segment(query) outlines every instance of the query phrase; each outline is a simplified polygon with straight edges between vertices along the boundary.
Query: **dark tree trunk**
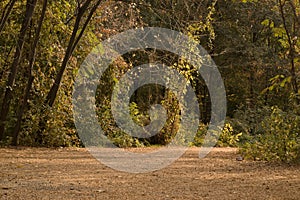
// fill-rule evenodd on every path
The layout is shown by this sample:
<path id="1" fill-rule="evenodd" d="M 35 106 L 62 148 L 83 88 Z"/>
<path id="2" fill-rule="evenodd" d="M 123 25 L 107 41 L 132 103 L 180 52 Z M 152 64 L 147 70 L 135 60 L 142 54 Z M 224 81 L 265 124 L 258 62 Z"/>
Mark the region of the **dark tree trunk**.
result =
<path id="1" fill-rule="evenodd" d="M 4 28 L 6 22 L 8 18 L 8 17 L 10 14 L 16 1 L 17 0 L 12 0 L 8 2 L 3 11 L 1 16 L 0 23 L 0 35 L 1 33 Z"/>
<path id="2" fill-rule="evenodd" d="M 76 16 L 76 19 L 72 33 L 63 61 L 61 67 L 49 92 L 44 103 L 45 103 L 46 106 L 52 107 L 56 98 L 59 87 L 60 86 L 63 75 L 66 68 L 69 60 L 72 54 L 84 33 L 94 13 L 100 4 L 102 0 L 97 0 L 97 1 L 93 6 L 88 15 L 79 34 L 78 33 L 82 19 L 83 16 L 88 9 L 90 4 L 91 4 L 92 0 L 86 0 L 83 4 L 83 5 L 78 7 L 78 12 Z M 39 122 L 39 130 L 37 133 L 36 143 L 41 143 L 41 138 L 44 131 L 46 127 L 45 122 L 47 121 L 47 117 L 43 117 Z M 44 106 L 42 109 L 46 108 Z M 44 110 L 40 111 L 43 112 Z"/>
<path id="3" fill-rule="evenodd" d="M 3 100 L 1 109 L 0 124 L 0 141 L 4 139 L 5 124 L 9 110 L 12 97 L 12 93 L 13 87 L 15 80 L 16 75 L 19 65 L 25 41 L 25 35 L 33 15 L 35 7 L 36 7 L 37 0 L 28 0 L 27 2 L 25 16 L 20 32 L 19 38 L 18 39 L 17 46 L 12 65 L 11 66 L 9 75 L 8 80 L 6 84 L 6 88 L 5 93 Z"/>
<path id="4" fill-rule="evenodd" d="M 70 58 L 78 43 L 83 35 L 85 30 L 86 30 L 87 26 L 91 19 L 94 13 L 98 7 L 101 1 L 102 0 L 98 0 L 92 8 L 80 32 L 77 37 L 77 34 L 80 27 L 80 23 L 82 18 L 88 7 L 91 2 L 91 0 L 87 0 L 83 5 L 83 6 L 79 8 L 78 13 L 71 37 L 67 48 L 65 56 L 63 60 L 61 68 L 57 75 L 55 79 L 55 81 L 48 94 L 45 102 L 51 107 L 52 107 L 56 97 L 62 78 L 67 65 Z"/>
<path id="5" fill-rule="evenodd" d="M 39 40 L 41 31 L 47 8 L 48 0 L 44 0 L 43 5 L 41 16 L 38 23 L 38 27 L 36 31 L 35 36 L 34 43 L 32 47 L 32 52 L 30 55 L 29 71 L 28 72 L 29 77 L 26 88 L 24 92 L 24 95 L 22 104 L 19 110 L 18 111 L 17 120 L 16 124 L 14 128 L 13 135 L 12 145 L 17 146 L 18 144 L 18 139 L 21 126 L 21 124 L 24 112 L 27 104 L 27 100 L 28 100 L 30 94 L 30 90 L 32 86 L 34 80 L 34 76 L 32 74 L 32 70 L 35 60 L 36 54 L 36 50 Z"/>
<path id="6" fill-rule="evenodd" d="M 19 110 L 18 109 L 17 121 L 14 128 L 13 133 L 12 145 L 15 146 L 17 146 L 19 142 L 19 134 L 21 126 L 23 115 L 24 112 L 27 104 L 27 100 L 28 100 L 30 94 L 30 90 L 32 86 L 33 80 L 34 82 L 34 77 L 31 75 L 30 74 L 26 88 L 24 92 L 24 96 L 23 99 L 22 104 Z"/>

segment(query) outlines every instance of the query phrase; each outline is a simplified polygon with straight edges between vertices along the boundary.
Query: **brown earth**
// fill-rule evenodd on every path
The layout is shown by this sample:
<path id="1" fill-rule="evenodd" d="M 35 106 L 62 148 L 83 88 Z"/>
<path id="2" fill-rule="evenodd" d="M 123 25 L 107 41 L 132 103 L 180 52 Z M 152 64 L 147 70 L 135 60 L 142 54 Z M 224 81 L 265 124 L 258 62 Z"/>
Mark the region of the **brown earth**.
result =
<path id="1" fill-rule="evenodd" d="M 190 148 L 184 156 L 168 167 L 158 171 L 142 174 L 132 174 L 116 171 L 105 166 L 92 157 L 85 149 L 69 148 L 50 149 L 42 148 L 1 148 L 0 153 L 0 193 L 1 199 L 10 199 L 14 200 L 21 199 L 61 199 L 125 199 L 131 200 L 138 199 L 161 199 L 165 200 L 170 199 L 264 199 L 300 199 L 300 165 L 271 164 L 263 162 L 245 161 L 236 161 L 237 150 L 230 148 L 215 148 L 205 159 L 198 159 L 198 148 Z"/>

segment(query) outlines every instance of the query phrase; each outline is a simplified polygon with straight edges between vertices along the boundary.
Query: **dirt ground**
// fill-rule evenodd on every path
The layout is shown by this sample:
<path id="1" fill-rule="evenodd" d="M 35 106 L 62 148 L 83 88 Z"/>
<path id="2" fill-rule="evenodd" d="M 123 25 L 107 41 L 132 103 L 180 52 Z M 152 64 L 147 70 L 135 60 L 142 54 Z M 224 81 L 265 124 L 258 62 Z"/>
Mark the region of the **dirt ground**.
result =
<path id="1" fill-rule="evenodd" d="M 300 165 L 271 164 L 262 162 L 244 161 L 236 161 L 237 150 L 232 148 L 215 148 L 205 159 L 198 159 L 198 148 L 191 148 L 178 160 L 170 166 L 159 171 L 141 174 L 131 174 L 113 170 L 100 163 L 89 154 L 86 149 L 70 148 L 47 149 L 43 148 L 1 148 L 0 153 L 0 191 L 1 199 L 29 199 L 61 199 L 125 199 L 132 200 L 139 199 L 160 199 L 164 200 L 173 199 L 284 199 L 300 199 Z"/>

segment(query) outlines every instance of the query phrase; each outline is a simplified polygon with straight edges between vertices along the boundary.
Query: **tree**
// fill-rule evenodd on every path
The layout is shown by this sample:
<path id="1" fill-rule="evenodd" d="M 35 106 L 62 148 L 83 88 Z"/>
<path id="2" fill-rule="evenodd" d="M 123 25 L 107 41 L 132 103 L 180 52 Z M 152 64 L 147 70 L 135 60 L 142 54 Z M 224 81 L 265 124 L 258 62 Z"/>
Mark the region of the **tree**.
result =
<path id="1" fill-rule="evenodd" d="M 287 41 L 288 45 L 284 45 L 287 50 L 288 58 L 290 65 L 291 82 L 292 88 L 294 94 L 297 95 L 299 94 L 299 89 L 297 80 L 296 69 L 296 58 L 298 61 L 299 57 L 300 56 L 296 54 L 300 52 L 300 51 L 297 52 L 297 47 L 299 44 L 300 24 L 299 22 L 300 20 L 299 8 L 298 10 L 295 8 L 300 6 L 300 2 L 293 0 L 278 0 L 278 5 L 282 22 L 286 37 L 285 40 Z M 297 104 L 299 104 L 300 100 L 298 96 L 296 99 Z"/>
<path id="2" fill-rule="evenodd" d="M 78 1 L 78 4 L 75 22 L 72 33 L 71 37 L 69 40 L 68 44 L 67 49 L 64 56 L 61 67 L 56 76 L 53 84 L 48 94 L 47 94 L 45 102 L 44 101 L 45 106 L 47 106 L 52 107 L 56 98 L 63 76 L 70 58 L 75 49 L 83 35 L 93 15 L 97 9 L 100 4 L 102 0 L 98 0 L 93 4 L 92 5 L 92 0 L 86 0 L 86 1 L 79 3 Z M 37 137 L 36 140 L 38 143 L 42 143 L 41 141 L 42 135 L 45 129 L 45 121 L 46 123 L 48 117 L 46 115 L 45 118 L 41 118 L 39 122 L 39 129 L 37 133 Z M 41 112 L 45 111 L 45 107 L 42 107 L 42 108 Z M 84 20 L 84 16 L 87 12 L 87 16 Z M 83 24 L 80 30 L 80 27 L 81 23 L 83 23 Z"/>
<path id="3" fill-rule="evenodd" d="M 25 15 L 25 16 L 19 36 L 15 53 L 13 62 L 11 66 L 10 72 L 6 86 L 5 94 L 3 100 L 1 109 L 0 124 L 0 141 L 4 139 L 5 124 L 10 107 L 11 100 L 12 98 L 12 93 L 16 76 L 22 54 L 22 51 L 24 46 L 25 40 L 25 36 L 31 20 L 36 6 L 37 0 L 27 0 Z"/>
<path id="4" fill-rule="evenodd" d="M 46 98 L 45 104 L 46 102 L 51 108 L 55 100 L 59 87 L 63 75 L 69 60 L 76 47 L 89 23 L 94 13 L 98 7 L 101 2 L 101 0 L 97 0 L 95 4 L 92 7 L 90 11 L 88 11 L 88 9 L 92 1 L 93 0 L 86 0 L 83 4 L 83 5 L 78 4 L 78 12 L 76 18 L 75 24 L 74 26 L 72 35 L 69 41 L 69 43 L 62 63 L 61 68 L 55 79 L 54 83 L 51 88 Z M 89 12 L 87 17 L 83 24 L 83 26 L 79 32 L 79 30 L 81 21 L 84 20 L 83 17 L 86 12 Z"/>
<path id="5" fill-rule="evenodd" d="M 28 81 L 25 89 L 24 92 L 22 104 L 18 110 L 17 121 L 13 131 L 13 136 L 12 145 L 18 145 L 18 139 L 21 126 L 21 123 L 25 108 L 27 104 L 27 100 L 28 100 L 34 79 L 34 77 L 32 73 L 33 66 L 35 62 L 36 56 L 36 51 L 39 40 L 42 27 L 45 16 L 46 11 L 48 2 L 48 0 L 44 0 L 43 2 L 43 6 L 40 18 L 38 23 L 38 27 L 36 31 L 35 36 L 34 43 L 32 47 L 32 51 L 30 55 L 30 60 L 28 68 Z"/>

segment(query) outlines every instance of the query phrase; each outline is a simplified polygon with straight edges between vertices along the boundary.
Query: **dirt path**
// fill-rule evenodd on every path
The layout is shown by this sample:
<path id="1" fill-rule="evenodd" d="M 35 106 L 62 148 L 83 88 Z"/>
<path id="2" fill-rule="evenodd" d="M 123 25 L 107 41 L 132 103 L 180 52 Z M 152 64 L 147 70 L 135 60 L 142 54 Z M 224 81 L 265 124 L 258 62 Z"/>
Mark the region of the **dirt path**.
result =
<path id="1" fill-rule="evenodd" d="M 184 156 L 168 167 L 159 171 L 143 174 L 131 174 L 115 171 L 101 164 L 96 160 L 84 149 L 57 149 L 23 148 L 18 150 L 14 149 L 0 149 L 0 191 L 1 199 L 29 199 L 101 199 L 126 199 L 130 200 L 139 199 L 183 199 L 187 200 L 192 199 L 293 199 L 300 199 L 300 166 L 294 166 L 267 164 L 262 162 L 236 161 L 236 150 L 228 148 L 216 148 L 204 159 L 197 158 L 198 148 L 192 148 L 187 151 Z"/>

